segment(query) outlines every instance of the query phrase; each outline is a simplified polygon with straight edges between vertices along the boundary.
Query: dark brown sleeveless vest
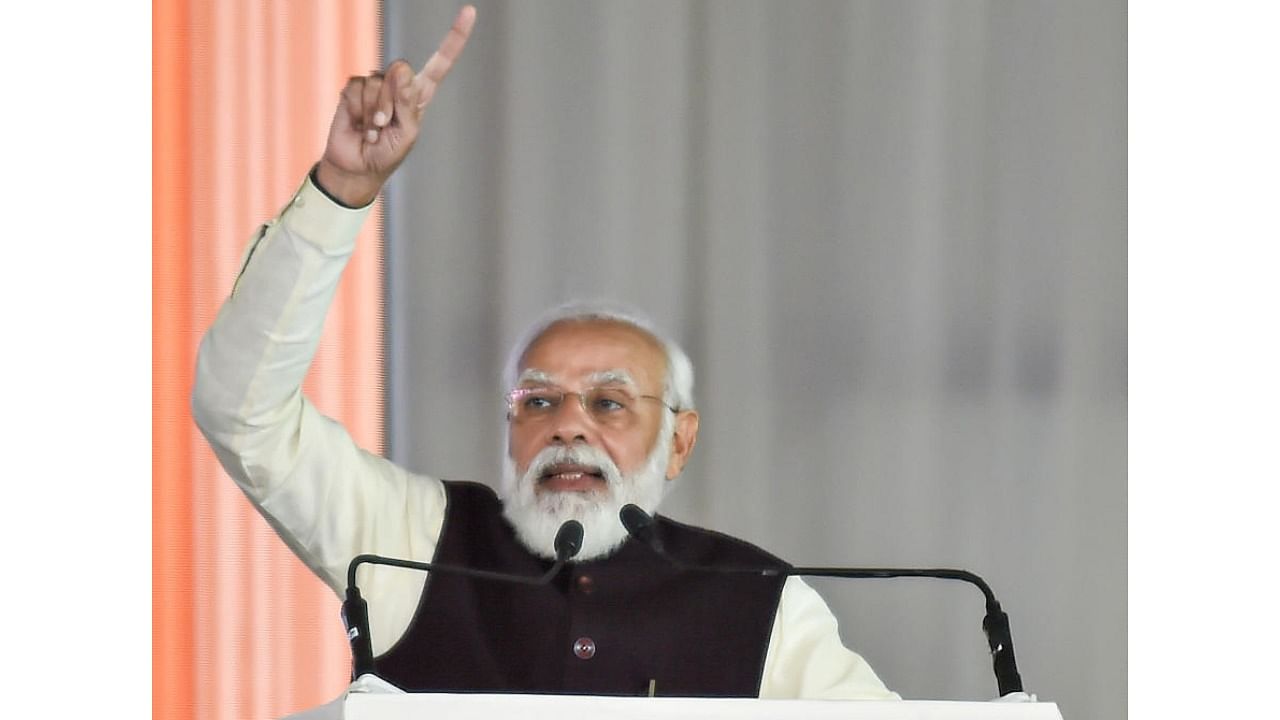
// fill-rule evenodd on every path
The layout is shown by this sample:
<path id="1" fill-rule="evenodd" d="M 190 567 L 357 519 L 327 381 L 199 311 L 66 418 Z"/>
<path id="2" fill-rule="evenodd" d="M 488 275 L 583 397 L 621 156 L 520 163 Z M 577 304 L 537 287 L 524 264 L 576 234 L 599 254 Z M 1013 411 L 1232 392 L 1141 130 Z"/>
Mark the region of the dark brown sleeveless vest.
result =
<path id="1" fill-rule="evenodd" d="M 783 584 L 783 578 L 681 571 L 643 545 L 630 540 L 604 560 L 571 564 L 548 586 L 534 587 L 434 574 L 429 578 L 417 611 L 404 636 L 376 661 L 377 674 L 408 691 L 561 693 L 644 696 L 653 680 L 657 696 L 757 697 L 771 631 Z M 502 515 L 499 501 L 491 489 L 480 484 L 446 482 L 447 511 L 434 562 L 534 576 L 544 573 L 551 565 L 525 550 Z M 782 561 L 743 541 L 657 517 L 657 531 L 669 554 L 695 565 L 786 567 Z"/>

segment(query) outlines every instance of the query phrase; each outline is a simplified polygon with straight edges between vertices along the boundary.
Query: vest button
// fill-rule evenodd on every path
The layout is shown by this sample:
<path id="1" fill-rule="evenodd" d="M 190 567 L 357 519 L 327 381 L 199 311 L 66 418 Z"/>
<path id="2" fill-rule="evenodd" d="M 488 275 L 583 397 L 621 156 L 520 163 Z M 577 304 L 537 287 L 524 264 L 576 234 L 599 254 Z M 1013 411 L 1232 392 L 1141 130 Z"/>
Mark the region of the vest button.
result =
<path id="1" fill-rule="evenodd" d="M 585 660 L 591 659 L 596 654 L 596 643 L 589 637 L 584 636 L 579 638 L 574 642 L 573 649 L 574 654 L 580 659 Z"/>
<path id="2" fill-rule="evenodd" d="M 589 575 L 580 575 L 576 581 L 577 587 L 580 592 L 587 595 L 592 594 L 594 590 L 594 581 Z"/>

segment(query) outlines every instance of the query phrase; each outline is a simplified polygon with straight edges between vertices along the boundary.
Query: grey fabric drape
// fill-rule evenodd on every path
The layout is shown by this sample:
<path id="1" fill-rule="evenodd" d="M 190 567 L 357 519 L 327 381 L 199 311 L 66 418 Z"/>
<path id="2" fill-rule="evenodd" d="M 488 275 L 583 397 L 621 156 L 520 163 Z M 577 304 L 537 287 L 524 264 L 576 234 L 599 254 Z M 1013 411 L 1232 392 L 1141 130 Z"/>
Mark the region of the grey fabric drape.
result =
<path id="1" fill-rule="evenodd" d="M 684 343 L 696 363 L 702 430 L 694 459 L 665 510 L 671 516 L 743 536 L 797 563 L 966 567 L 988 578 L 1009 612 L 1027 689 L 1060 703 L 1065 717 L 1123 718 L 1126 704 L 1126 473 L 1125 10 L 1121 2 L 951 2 L 478 2 L 479 21 L 471 44 L 429 111 L 423 141 L 392 183 L 386 204 L 389 455 L 413 469 L 449 478 L 497 481 L 503 424 L 499 371 L 511 341 L 544 308 L 572 298 L 608 297 L 640 306 Z M 890 686 L 910 698 L 990 699 L 996 692 L 980 629 L 981 597 L 965 585 L 901 580 L 817 585 L 837 613 L 846 642 L 864 654 Z M 388 2 L 383 17 L 387 55 L 422 64 L 456 11 L 454 2 Z"/>

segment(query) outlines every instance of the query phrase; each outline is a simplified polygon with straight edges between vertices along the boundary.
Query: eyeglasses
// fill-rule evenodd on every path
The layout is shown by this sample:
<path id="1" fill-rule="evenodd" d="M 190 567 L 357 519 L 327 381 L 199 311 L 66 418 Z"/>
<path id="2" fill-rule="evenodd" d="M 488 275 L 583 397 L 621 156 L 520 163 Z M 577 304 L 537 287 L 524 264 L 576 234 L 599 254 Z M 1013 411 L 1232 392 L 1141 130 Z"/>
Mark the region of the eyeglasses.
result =
<path id="1" fill-rule="evenodd" d="M 518 423 L 535 422 L 555 416 L 563 405 L 566 396 L 576 395 L 582 408 L 600 425 L 612 428 L 625 428 L 634 425 L 638 418 L 637 407 L 640 400 L 656 401 L 673 413 L 678 411 L 665 403 L 661 398 L 650 395 L 638 395 L 623 387 L 616 386 L 589 387 L 580 392 L 571 392 L 551 387 L 530 387 L 513 389 L 506 396 L 508 407 L 508 420 Z"/>

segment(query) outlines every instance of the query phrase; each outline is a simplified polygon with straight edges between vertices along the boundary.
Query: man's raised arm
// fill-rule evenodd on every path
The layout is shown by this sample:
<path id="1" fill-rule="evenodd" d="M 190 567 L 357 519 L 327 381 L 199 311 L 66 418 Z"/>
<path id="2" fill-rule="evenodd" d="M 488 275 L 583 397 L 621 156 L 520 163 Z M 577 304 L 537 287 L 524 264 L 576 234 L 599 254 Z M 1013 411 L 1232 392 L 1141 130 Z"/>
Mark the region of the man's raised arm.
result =
<path id="1" fill-rule="evenodd" d="M 438 50 L 416 75 L 403 59 L 392 63 L 385 72 L 351 79 L 342 91 L 321 160 L 282 212 L 257 232 L 231 294 L 199 348 L 192 414 L 226 470 L 300 558 L 337 592 L 345 585 L 346 563 L 358 552 L 429 553 L 440 527 L 410 527 L 406 508 L 438 508 L 444 499 L 440 483 L 414 482 L 404 470 L 357 447 L 343 427 L 320 414 L 301 394 L 301 384 L 317 348 L 326 314 L 371 202 L 416 142 L 424 110 L 465 44 L 475 19 L 475 9 L 465 6 Z"/>

